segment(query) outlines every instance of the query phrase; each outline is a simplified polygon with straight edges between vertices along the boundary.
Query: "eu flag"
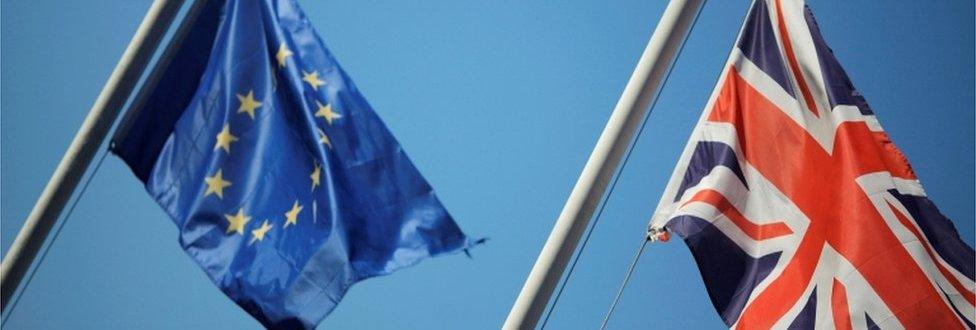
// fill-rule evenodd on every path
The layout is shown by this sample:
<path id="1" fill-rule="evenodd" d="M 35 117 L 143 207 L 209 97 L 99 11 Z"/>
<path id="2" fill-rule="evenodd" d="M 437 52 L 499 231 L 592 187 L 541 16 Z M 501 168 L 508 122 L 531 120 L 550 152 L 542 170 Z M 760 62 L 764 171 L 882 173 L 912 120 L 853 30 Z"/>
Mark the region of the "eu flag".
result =
<path id="1" fill-rule="evenodd" d="M 178 226 L 180 244 L 223 292 L 268 328 L 313 328 L 334 309 L 352 283 L 371 277 L 387 274 L 428 257 L 464 250 L 475 244 L 464 235 L 404 151 L 330 53 L 294 0 L 210 0 L 203 8 L 141 109 L 127 116 L 113 140 L 112 148 L 145 184 L 146 188 Z"/>

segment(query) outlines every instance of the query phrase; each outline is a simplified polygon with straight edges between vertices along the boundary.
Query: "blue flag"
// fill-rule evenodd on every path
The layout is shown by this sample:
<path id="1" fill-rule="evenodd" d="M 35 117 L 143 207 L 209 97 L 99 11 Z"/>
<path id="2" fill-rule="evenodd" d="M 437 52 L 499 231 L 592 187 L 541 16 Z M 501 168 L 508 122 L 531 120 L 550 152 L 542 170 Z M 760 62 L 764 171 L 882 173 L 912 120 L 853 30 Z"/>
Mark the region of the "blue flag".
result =
<path id="1" fill-rule="evenodd" d="M 352 284 L 370 277 L 387 274 L 428 257 L 463 250 L 475 243 L 464 235 L 381 120 L 334 59 L 294 0 L 209 0 L 142 108 L 126 117 L 113 140 L 112 148 L 130 167 L 178 227 L 180 244 L 221 290 L 265 326 L 275 328 L 313 328 L 332 311 Z"/>

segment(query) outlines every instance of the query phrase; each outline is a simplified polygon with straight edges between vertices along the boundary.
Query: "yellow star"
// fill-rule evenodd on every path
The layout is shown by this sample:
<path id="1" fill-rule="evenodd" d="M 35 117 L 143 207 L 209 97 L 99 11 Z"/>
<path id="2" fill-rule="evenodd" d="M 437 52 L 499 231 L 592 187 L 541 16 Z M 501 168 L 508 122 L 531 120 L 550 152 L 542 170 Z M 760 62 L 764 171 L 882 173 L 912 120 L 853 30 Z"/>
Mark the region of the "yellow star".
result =
<path id="1" fill-rule="evenodd" d="M 296 200 L 291 210 L 285 213 L 286 217 L 286 221 L 284 227 L 286 228 L 290 225 L 297 225 L 297 217 L 303 208 Z"/>
<path id="2" fill-rule="evenodd" d="M 232 135 L 230 131 L 229 124 L 225 124 L 221 132 L 216 137 L 217 141 L 214 150 L 220 148 L 224 149 L 228 153 L 230 153 L 230 147 L 231 143 L 239 140 L 237 136 Z"/>
<path id="3" fill-rule="evenodd" d="M 293 53 L 288 49 L 284 43 L 280 44 L 279 48 L 276 54 L 276 57 L 279 67 L 285 67 L 287 58 L 293 55 Z"/>
<path id="4" fill-rule="evenodd" d="M 240 113 L 247 113 L 251 119 L 254 119 L 255 110 L 262 105 L 262 103 L 254 99 L 253 90 L 250 90 L 247 95 L 243 95 L 239 94 L 236 95 L 241 104 L 237 112 Z"/>
<path id="5" fill-rule="evenodd" d="M 270 225 L 268 220 L 264 220 L 264 221 L 260 227 L 251 231 L 252 233 L 252 237 L 249 244 L 253 244 L 256 241 L 262 241 L 269 230 L 272 229 L 273 225 Z"/>
<path id="6" fill-rule="evenodd" d="M 227 228 L 226 233 L 236 232 L 237 234 L 244 235 L 244 228 L 247 222 L 251 221 L 251 217 L 245 215 L 242 208 L 234 215 L 225 214 L 225 218 L 229 223 Z"/>
<path id="7" fill-rule="evenodd" d="M 320 185 L 321 167 L 317 164 L 315 164 L 315 167 L 313 171 L 310 176 L 310 177 L 312 181 L 312 188 L 314 191 L 314 188 Z"/>
<path id="8" fill-rule="evenodd" d="M 332 147 L 331 142 L 328 136 L 320 129 L 318 129 L 319 138 L 318 142 L 326 145 L 331 149 Z"/>
<path id="9" fill-rule="evenodd" d="M 222 199 L 223 191 L 225 187 L 231 186 L 231 182 L 223 180 L 222 175 L 222 170 L 219 169 L 216 174 L 210 177 L 206 177 L 205 181 L 207 185 L 207 188 L 205 192 L 205 197 L 211 194 L 216 194 L 218 198 Z"/>
<path id="10" fill-rule="evenodd" d="M 317 112 L 315 113 L 315 117 L 322 117 L 326 120 L 329 125 L 332 125 L 333 120 L 337 118 L 342 118 L 341 114 L 332 111 L 331 104 L 326 104 L 324 105 L 318 101 L 316 101 L 318 108 Z"/>
<path id="11" fill-rule="evenodd" d="M 318 78 L 318 72 L 314 71 L 310 72 L 306 72 L 302 70 L 303 76 L 302 80 L 306 82 L 311 85 L 314 90 L 317 90 L 318 87 L 326 83 Z"/>

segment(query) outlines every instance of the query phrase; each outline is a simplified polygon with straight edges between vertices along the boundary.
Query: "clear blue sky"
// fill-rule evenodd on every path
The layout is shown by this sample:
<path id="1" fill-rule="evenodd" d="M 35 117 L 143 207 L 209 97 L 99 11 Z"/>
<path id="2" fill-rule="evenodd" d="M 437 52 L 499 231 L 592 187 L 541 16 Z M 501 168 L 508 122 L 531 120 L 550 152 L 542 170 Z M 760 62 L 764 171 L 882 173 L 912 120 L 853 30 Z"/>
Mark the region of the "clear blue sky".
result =
<path id="1" fill-rule="evenodd" d="M 390 276 L 372 279 L 354 286 L 335 312 L 323 322 L 323 328 L 350 329 L 496 328 L 501 325 L 610 113 L 662 11 L 665 1 L 420 1 L 301 1 L 304 9 L 324 39 L 470 236 L 492 238 L 473 252 L 473 260 L 457 255 L 433 259 Z M 974 4 L 970 1 L 810 1 L 826 39 L 889 133 L 911 160 L 930 197 L 955 223 L 969 245 L 974 242 Z M 225 297 L 178 246 L 177 229 L 118 158 L 109 156 L 8 323 L 10 329 L 140 328 L 256 328 L 260 325 Z M 0 5 L 2 93 L 0 97 L 0 195 L 4 254 L 148 7 L 149 0 L 6 0 Z M 707 4 L 571 282 L 550 322 L 552 329 L 597 327 L 606 311 L 677 158 L 713 86 L 749 2 L 721 0 Z M 709 301 L 692 258 L 682 242 L 649 246 L 611 324 L 611 328 L 723 328 Z"/>

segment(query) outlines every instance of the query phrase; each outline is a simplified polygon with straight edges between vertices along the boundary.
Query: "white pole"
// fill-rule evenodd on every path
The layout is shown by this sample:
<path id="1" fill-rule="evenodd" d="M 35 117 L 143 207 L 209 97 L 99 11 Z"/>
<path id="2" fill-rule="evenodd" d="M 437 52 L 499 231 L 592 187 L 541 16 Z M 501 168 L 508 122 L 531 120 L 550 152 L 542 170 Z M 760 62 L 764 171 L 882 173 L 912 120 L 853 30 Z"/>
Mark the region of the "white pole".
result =
<path id="1" fill-rule="evenodd" d="M 629 145 L 639 124 L 646 114 L 650 104 L 667 74 L 704 1 L 700 0 L 671 0 L 664 12 L 653 34 L 577 182 L 504 324 L 503 329 L 531 329 L 535 327 L 550 298 L 554 288 L 558 283 L 569 260 L 620 162 L 622 156 Z"/>
<path id="2" fill-rule="evenodd" d="M 183 4 L 185 0 L 157 0 L 154 1 L 83 123 L 10 248 L 0 267 L 0 309 L 7 310 L 9 300 L 18 287 L 64 207 L 108 133 L 111 127 L 149 62 L 155 50 Z"/>

